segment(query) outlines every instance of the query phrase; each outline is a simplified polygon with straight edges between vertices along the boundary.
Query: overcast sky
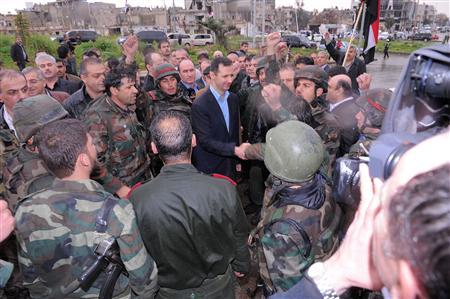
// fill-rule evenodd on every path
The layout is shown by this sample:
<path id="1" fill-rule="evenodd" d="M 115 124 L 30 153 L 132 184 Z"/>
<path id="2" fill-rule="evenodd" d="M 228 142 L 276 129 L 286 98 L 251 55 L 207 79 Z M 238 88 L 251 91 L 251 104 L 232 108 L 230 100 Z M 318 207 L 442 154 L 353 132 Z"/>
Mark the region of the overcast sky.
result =
<path id="1" fill-rule="evenodd" d="M 314 9 L 322 10 L 325 8 L 337 6 L 340 8 L 350 8 L 351 0 L 303 0 L 304 5 L 304 9 L 311 11 Z M 7 12 L 15 13 L 15 9 L 22 9 L 26 7 L 25 2 L 46 3 L 55 1 L 36 0 L 32 1 L 28 0 L 16 0 L 12 1 L 8 0 L 0 0 L 0 13 L 9 13 Z M 132 6 L 143 6 L 154 7 L 157 5 L 164 6 L 164 2 L 168 6 L 172 5 L 173 0 L 128 0 L 128 4 Z M 422 3 L 427 3 L 435 5 L 438 10 L 438 12 L 450 15 L 450 0 L 418 0 Z M 125 0 L 88 0 L 88 2 L 103 2 L 114 3 L 117 7 L 121 7 L 125 5 Z M 276 0 L 276 6 L 294 6 L 297 0 Z M 184 7 L 184 0 L 174 0 L 176 5 L 179 6 Z"/>

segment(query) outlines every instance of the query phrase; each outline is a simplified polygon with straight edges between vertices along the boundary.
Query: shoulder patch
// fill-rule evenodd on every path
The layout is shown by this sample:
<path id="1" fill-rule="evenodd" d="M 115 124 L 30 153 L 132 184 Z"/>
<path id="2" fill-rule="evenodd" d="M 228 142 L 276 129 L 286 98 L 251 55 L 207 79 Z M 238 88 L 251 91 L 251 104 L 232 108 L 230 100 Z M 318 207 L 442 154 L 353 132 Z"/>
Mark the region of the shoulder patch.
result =
<path id="1" fill-rule="evenodd" d="M 236 182 L 227 176 L 215 173 L 211 174 L 212 177 L 226 180 L 234 186 L 238 185 L 237 184 Z"/>

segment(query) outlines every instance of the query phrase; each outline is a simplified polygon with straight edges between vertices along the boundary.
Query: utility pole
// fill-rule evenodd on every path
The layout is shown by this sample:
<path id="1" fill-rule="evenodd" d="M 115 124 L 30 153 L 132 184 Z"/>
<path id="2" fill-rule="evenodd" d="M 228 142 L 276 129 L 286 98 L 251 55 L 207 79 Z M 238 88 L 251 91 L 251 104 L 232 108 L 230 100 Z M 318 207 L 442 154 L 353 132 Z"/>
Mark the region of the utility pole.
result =
<path id="1" fill-rule="evenodd" d="M 296 32 L 298 35 L 299 31 L 298 16 L 299 2 L 300 1 L 296 0 L 297 7 L 295 11 L 296 25 Z"/>
<path id="2" fill-rule="evenodd" d="M 256 1 L 258 0 L 253 0 L 253 21 L 252 19 L 253 23 L 251 24 L 253 24 L 252 28 L 253 38 L 253 47 L 255 47 L 256 46 L 255 41 L 255 39 L 256 35 L 255 37 L 256 21 Z"/>
<path id="3" fill-rule="evenodd" d="M 262 42 L 264 42 L 265 38 L 265 21 L 266 5 L 266 0 L 263 0 L 263 12 L 262 29 L 263 36 L 262 38 Z"/>

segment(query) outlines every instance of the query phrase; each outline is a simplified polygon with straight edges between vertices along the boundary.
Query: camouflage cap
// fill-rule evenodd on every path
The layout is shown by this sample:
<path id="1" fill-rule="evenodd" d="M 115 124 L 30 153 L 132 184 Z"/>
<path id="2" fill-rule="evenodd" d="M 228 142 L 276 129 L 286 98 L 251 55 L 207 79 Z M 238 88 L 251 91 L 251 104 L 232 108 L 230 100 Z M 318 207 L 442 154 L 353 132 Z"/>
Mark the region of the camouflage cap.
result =
<path id="1" fill-rule="evenodd" d="M 385 113 L 387 110 L 392 93 L 389 89 L 380 88 L 376 88 L 370 90 L 365 94 L 361 96 L 356 100 L 356 104 L 360 107 L 367 119 L 371 126 L 377 128 L 381 128 Z"/>
<path id="2" fill-rule="evenodd" d="M 33 136 L 45 125 L 68 116 L 68 113 L 58 101 L 48 95 L 43 94 L 27 98 L 15 104 L 13 111 L 13 124 L 20 142 L 25 142 Z"/>
<path id="3" fill-rule="evenodd" d="M 159 65 L 155 68 L 155 80 L 157 84 L 162 78 L 163 78 L 167 76 L 173 75 L 177 78 L 178 82 L 180 78 L 179 75 L 179 73 L 173 65 L 168 63 L 164 63 Z"/>
<path id="4" fill-rule="evenodd" d="M 264 163 L 271 174 L 287 182 L 300 182 L 309 181 L 319 169 L 325 157 L 325 148 L 322 140 L 316 131 L 311 127 L 304 123 L 299 121 L 292 120 L 286 121 L 269 130 L 266 136 L 266 145 L 264 153 Z"/>
<path id="5" fill-rule="evenodd" d="M 328 81 L 329 77 L 327 73 L 320 67 L 315 65 L 308 65 L 300 69 L 295 72 L 295 77 L 294 84 L 296 88 L 297 86 L 299 78 L 300 79 L 305 79 L 310 80 L 314 82 L 318 88 L 321 88 L 326 92 L 328 88 Z"/>

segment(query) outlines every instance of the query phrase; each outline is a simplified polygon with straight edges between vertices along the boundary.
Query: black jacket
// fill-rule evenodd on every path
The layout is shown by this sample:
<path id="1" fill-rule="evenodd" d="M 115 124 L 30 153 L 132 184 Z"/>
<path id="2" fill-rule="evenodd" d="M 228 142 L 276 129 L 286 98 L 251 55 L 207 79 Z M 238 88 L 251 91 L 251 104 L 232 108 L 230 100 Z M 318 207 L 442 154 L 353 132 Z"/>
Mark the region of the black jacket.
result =
<path id="1" fill-rule="evenodd" d="M 366 72 L 366 66 L 364 62 L 365 61 L 360 60 L 359 58 L 355 57 L 354 61 L 350 67 L 347 72 L 348 76 L 351 78 L 352 82 L 352 88 L 355 93 L 359 95 L 359 88 L 356 79 L 358 76 Z M 342 65 L 343 61 L 345 57 L 345 52 L 340 52 L 334 48 L 332 44 L 330 43 L 326 45 L 326 48 L 330 55 L 336 62 L 337 64 Z"/>
<path id="2" fill-rule="evenodd" d="M 12 60 L 16 63 L 23 63 L 28 62 L 28 57 L 25 51 L 25 56 L 24 53 L 25 50 L 24 47 L 16 43 L 14 43 L 11 47 L 10 53 Z"/>
<path id="3" fill-rule="evenodd" d="M 73 94 L 80 89 L 80 85 L 79 83 L 59 78 L 57 82 L 55 84 L 53 88 L 53 89 L 48 88 L 48 85 L 46 88 L 51 91 L 61 91 L 66 92 L 72 95 Z"/>
<path id="4" fill-rule="evenodd" d="M 82 88 L 81 88 L 64 101 L 63 105 L 64 107 L 69 113 L 72 118 L 75 118 L 80 120 L 83 118 L 84 112 L 95 99 L 91 98 L 86 91 L 86 89 L 84 85 Z"/>
<path id="5" fill-rule="evenodd" d="M 191 164 L 165 165 L 157 177 L 136 190 L 130 198 L 136 212 L 138 226 L 147 249 L 156 262 L 158 269 L 158 283 L 161 287 L 179 290 L 198 287 L 207 278 L 213 278 L 224 273 L 230 264 L 234 271 L 246 273 L 249 269 L 249 253 L 246 242 L 248 236 L 249 228 L 235 186 L 226 180 L 212 177 L 201 173 Z"/>
<path id="6" fill-rule="evenodd" d="M 238 160 L 234 154 L 234 148 L 239 145 L 239 138 L 240 134 L 239 123 L 239 105 L 237 96 L 231 92 L 227 100 L 229 111 L 229 132 L 227 129 L 225 121 L 220 107 L 210 89 L 210 88 L 194 101 L 191 110 L 192 126 L 197 138 L 197 145 L 193 151 L 193 164 L 201 171 L 207 173 L 218 173 L 235 179 L 236 175 L 236 165 Z"/>

